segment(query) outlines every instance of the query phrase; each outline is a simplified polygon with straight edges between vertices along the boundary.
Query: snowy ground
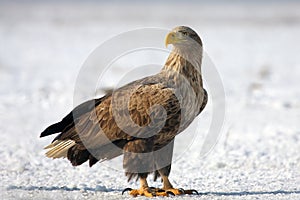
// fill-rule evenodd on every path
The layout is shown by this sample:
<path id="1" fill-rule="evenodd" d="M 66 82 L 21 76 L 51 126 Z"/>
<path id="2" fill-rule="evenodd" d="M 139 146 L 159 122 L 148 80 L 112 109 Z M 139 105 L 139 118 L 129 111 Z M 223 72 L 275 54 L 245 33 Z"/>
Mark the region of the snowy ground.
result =
<path id="1" fill-rule="evenodd" d="M 185 143 L 176 143 L 175 160 L 170 177 L 174 185 L 179 187 L 196 189 L 203 195 L 192 197 L 203 199 L 300 199 L 300 92 L 299 88 L 300 66 L 299 58 L 300 46 L 300 4 L 195 5 L 162 5 L 140 4 L 118 7 L 112 4 L 62 4 L 58 5 L 42 4 L 0 4 L 0 155 L 1 199 L 130 199 L 128 195 L 121 196 L 121 190 L 129 186 L 137 187 L 138 183 L 132 182 L 128 184 L 121 168 L 120 160 L 99 164 L 90 169 L 87 164 L 74 168 L 65 160 L 52 160 L 45 158 L 43 148 L 52 138 L 39 139 L 40 132 L 48 125 L 60 119 L 72 109 L 74 85 L 81 66 L 90 53 L 102 42 L 121 32 L 144 27 L 160 27 L 170 29 L 178 25 L 190 25 L 202 36 L 206 51 L 215 64 L 222 78 L 226 95 L 226 118 L 222 133 L 214 149 L 205 157 L 199 157 L 198 152 L 202 137 L 195 138 L 193 144 L 186 148 Z M 199 135 L 208 129 L 212 101 L 200 119 Z M 189 129 L 182 138 L 187 138 L 196 131 Z M 160 186 L 159 182 L 149 182 L 154 186 Z M 191 196 L 183 196 L 176 199 L 187 199 Z M 118 70 L 111 77 L 118 75 Z"/>

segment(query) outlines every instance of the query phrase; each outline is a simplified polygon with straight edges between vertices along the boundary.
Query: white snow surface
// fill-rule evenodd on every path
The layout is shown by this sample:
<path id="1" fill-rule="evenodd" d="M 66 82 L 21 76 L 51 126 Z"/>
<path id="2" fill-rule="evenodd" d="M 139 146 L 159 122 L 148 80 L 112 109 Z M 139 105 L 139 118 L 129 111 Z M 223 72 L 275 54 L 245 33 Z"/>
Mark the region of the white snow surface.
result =
<path id="1" fill-rule="evenodd" d="M 300 4 L 294 3 L 219 5 L 215 4 L 176 4 L 169 2 L 165 4 L 136 3 L 106 4 L 93 2 L 85 3 L 5 3 L 0 3 L 0 178 L 0 199 L 130 199 L 129 194 L 121 195 L 121 191 L 127 187 L 138 188 L 138 182 L 128 182 L 122 170 L 122 158 L 97 164 L 90 169 L 86 163 L 78 167 L 74 167 L 65 159 L 53 160 L 45 157 L 43 147 L 52 141 L 53 136 L 40 139 L 39 134 L 45 128 L 65 116 L 73 107 L 73 96 L 75 81 L 82 65 L 92 51 L 104 41 L 122 32 L 143 27 L 158 27 L 170 29 L 179 25 L 188 25 L 197 31 L 201 36 L 207 53 L 214 63 L 223 81 L 226 97 L 226 117 L 222 131 L 215 146 L 207 156 L 200 158 L 199 153 L 203 135 L 209 126 L 212 109 L 213 100 L 209 101 L 208 106 L 198 119 L 199 125 L 197 130 L 189 129 L 180 135 L 175 145 L 174 159 L 170 179 L 175 187 L 196 189 L 201 195 L 171 197 L 177 199 L 300 199 L 300 92 L 299 88 L 300 66 L 299 56 L 300 48 Z M 111 80 L 106 85 L 113 85 L 118 78 L 119 69 L 111 73 Z M 160 181 L 153 182 L 150 174 L 149 180 L 150 186 L 161 187 Z M 148 56 L 137 56 L 142 62 Z M 125 70 L 127 66 L 120 66 L 120 71 Z M 140 74 L 136 79 L 148 74 Z"/>

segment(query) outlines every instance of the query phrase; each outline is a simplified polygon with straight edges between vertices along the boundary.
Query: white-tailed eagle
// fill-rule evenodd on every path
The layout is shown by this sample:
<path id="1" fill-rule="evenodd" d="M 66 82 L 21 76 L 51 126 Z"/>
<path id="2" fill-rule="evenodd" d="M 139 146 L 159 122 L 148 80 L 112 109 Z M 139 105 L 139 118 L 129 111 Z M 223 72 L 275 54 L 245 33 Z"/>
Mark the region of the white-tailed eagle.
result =
<path id="1" fill-rule="evenodd" d="M 172 44 L 173 48 L 162 69 L 157 74 L 130 83 L 98 99 L 93 99 L 83 103 L 78 106 L 59 122 L 48 127 L 41 133 L 40 137 L 59 133 L 50 145 L 45 147 L 49 151 L 45 154 L 51 158 L 68 158 L 74 167 L 88 161 L 90 166 L 99 161 L 109 160 L 123 154 L 123 167 L 129 180 L 133 178 L 140 178 L 140 189 L 125 188 L 132 196 L 144 195 L 149 197 L 185 194 L 192 194 L 195 190 L 174 189 L 168 178 L 171 168 L 172 156 L 175 137 L 192 123 L 191 122 L 200 114 L 207 104 L 207 93 L 203 86 L 201 71 L 202 56 L 203 52 L 202 41 L 195 31 L 188 27 L 178 26 L 168 33 L 165 40 L 166 45 Z M 149 173 L 154 173 L 154 179 L 161 177 L 164 185 L 161 189 L 150 187 L 147 183 L 147 177 Z"/>

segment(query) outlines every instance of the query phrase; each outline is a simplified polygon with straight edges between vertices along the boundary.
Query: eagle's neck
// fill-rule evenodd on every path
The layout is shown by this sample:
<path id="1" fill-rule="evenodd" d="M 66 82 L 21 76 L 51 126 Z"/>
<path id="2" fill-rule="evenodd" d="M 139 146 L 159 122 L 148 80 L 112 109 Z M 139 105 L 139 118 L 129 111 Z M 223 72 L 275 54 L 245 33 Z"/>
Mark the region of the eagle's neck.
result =
<path id="1" fill-rule="evenodd" d="M 195 89 L 199 88 L 203 86 L 201 73 L 202 55 L 202 47 L 197 47 L 193 48 L 192 49 L 190 45 L 188 49 L 183 47 L 179 48 L 174 47 L 167 60 L 162 70 L 162 72 L 169 74 L 170 74 L 170 78 L 174 77 L 176 82 L 176 74 L 179 76 L 183 76 L 188 80 L 189 80 L 191 84 Z"/>

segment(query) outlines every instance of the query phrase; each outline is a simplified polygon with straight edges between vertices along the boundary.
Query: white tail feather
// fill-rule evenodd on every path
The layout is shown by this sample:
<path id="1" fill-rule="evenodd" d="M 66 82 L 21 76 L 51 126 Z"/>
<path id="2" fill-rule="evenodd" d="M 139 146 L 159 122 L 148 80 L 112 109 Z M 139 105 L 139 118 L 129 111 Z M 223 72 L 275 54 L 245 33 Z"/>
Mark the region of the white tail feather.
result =
<path id="1" fill-rule="evenodd" d="M 48 149 L 50 150 L 46 152 L 46 155 L 47 157 L 55 159 L 56 158 L 63 158 L 67 157 L 67 153 L 69 148 L 70 148 L 76 144 L 75 141 L 71 140 L 62 140 L 64 141 L 57 140 L 52 143 L 44 148 L 44 149 Z"/>
<path id="2" fill-rule="evenodd" d="M 57 140 L 53 142 L 45 147 L 44 148 L 44 149 L 48 149 L 52 148 L 56 145 L 62 141 L 60 141 Z"/>

